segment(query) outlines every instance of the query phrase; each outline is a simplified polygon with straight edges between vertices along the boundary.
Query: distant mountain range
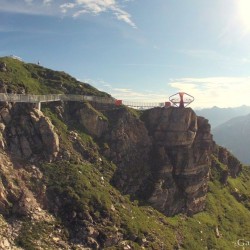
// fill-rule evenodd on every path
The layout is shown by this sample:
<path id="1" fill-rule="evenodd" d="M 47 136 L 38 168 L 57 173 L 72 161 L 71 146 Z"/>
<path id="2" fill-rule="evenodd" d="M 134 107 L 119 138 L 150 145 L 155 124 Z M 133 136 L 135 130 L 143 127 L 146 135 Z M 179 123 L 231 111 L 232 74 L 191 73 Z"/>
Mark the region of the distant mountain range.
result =
<path id="1" fill-rule="evenodd" d="M 215 106 L 211 108 L 208 108 L 199 110 L 195 110 L 196 114 L 200 116 L 202 116 L 208 119 L 210 124 L 212 128 L 214 128 L 226 122 L 235 117 L 242 116 L 249 114 L 250 114 L 250 106 L 247 106 L 243 105 L 243 106 L 232 108 L 220 108 Z"/>
<path id="2" fill-rule="evenodd" d="M 217 144 L 224 146 L 228 149 L 245 164 L 250 164 L 250 114 L 247 115 L 235 117 L 217 127 L 212 130 L 212 133 Z"/>
<path id="3" fill-rule="evenodd" d="M 213 138 L 217 144 L 225 147 L 231 151 L 242 163 L 246 164 L 250 164 L 250 107 L 244 105 L 239 107 L 233 108 L 224 108 L 214 107 L 200 110 L 196 110 L 196 114 L 204 117 L 208 119 L 212 129 Z"/>

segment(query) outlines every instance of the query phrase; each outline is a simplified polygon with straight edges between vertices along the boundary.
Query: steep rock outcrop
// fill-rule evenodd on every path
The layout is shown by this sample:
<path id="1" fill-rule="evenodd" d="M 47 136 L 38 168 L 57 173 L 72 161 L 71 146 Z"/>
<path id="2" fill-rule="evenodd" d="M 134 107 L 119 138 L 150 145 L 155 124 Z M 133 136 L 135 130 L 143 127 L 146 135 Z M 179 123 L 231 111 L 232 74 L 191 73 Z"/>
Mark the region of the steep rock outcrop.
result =
<path id="1" fill-rule="evenodd" d="M 158 145 L 169 146 L 169 147 L 190 145 L 193 141 L 196 134 L 197 128 L 197 123 L 196 116 L 194 112 L 189 112 L 192 110 L 181 108 L 177 109 L 172 107 L 167 109 L 158 108 L 152 109 L 146 112 L 145 113 L 143 119 L 145 119 L 145 124 L 148 129 L 151 136 L 153 136 L 153 140 L 157 142 Z"/>
<path id="2" fill-rule="evenodd" d="M 227 149 L 222 147 L 218 147 L 217 156 L 219 161 L 227 166 L 228 166 L 228 175 L 229 175 L 234 178 L 236 178 L 241 171 L 242 169 L 242 165 L 239 160 L 232 155 Z"/>
<path id="3" fill-rule="evenodd" d="M 71 124 L 73 120 L 75 124 L 77 120 L 78 123 L 78 127 L 80 125 L 81 126 L 85 129 L 87 133 L 96 138 L 100 138 L 105 132 L 107 132 L 109 124 L 106 117 L 100 112 L 94 108 L 93 107 L 93 106 L 88 103 L 70 102 L 67 103 L 63 105 L 65 106 L 54 106 L 53 108 L 66 123 Z"/>
<path id="4" fill-rule="evenodd" d="M 213 172 L 214 168 L 216 170 L 216 174 L 221 183 L 226 184 L 227 184 L 228 177 L 231 176 L 232 178 L 236 178 L 240 173 L 242 170 L 242 165 L 240 161 L 225 148 L 217 145 L 215 145 L 217 144 L 213 145 L 213 155 L 216 157 L 212 157 L 211 168 L 213 174 Z M 212 174 L 211 178 L 216 178 Z"/>
<path id="5" fill-rule="evenodd" d="M 45 157 L 45 159 L 52 159 L 56 157 L 59 151 L 59 139 L 54 127 L 49 119 L 50 118 L 45 117 L 41 111 L 34 109 L 29 105 L 21 104 L 15 104 L 13 105 L 7 104 L 1 107 L 0 114 L 0 130 L 1 134 L 0 139 L 2 149 L 3 148 L 7 147 L 14 157 L 22 158 L 26 159 L 30 159 L 34 156 L 41 157 Z"/>
<path id="6" fill-rule="evenodd" d="M 31 191 L 27 188 L 31 183 L 31 175 L 38 181 L 42 178 L 42 174 L 39 169 L 34 166 L 36 165 L 26 166 L 26 169 L 19 163 L 14 164 L 8 155 L 0 151 L 0 170 L 1 174 L 0 183 L 0 213 L 6 216 L 11 214 L 15 214 L 21 216 L 27 216 L 31 218 L 37 218 L 42 216 L 42 210 L 36 199 Z M 44 187 L 40 187 L 40 195 L 39 199 L 43 199 L 44 195 L 42 191 Z M 29 171 L 25 170 L 29 168 Z"/>
<path id="7" fill-rule="evenodd" d="M 7 71 L 7 67 L 6 63 L 2 62 L 0 62 L 0 72 L 6 72 Z"/>
<path id="8" fill-rule="evenodd" d="M 108 125 L 107 119 L 100 113 L 95 110 L 92 106 L 86 103 L 86 104 L 82 105 L 84 106 L 76 112 L 76 116 L 80 117 L 79 118 L 79 121 L 86 129 L 90 135 L 94 136 L 99 137 L 106 131 L 107 131 Z"/>
<path id="9" fill-rule="evenodd" d="M 193 214 L 204 209 L 208 181 L 212 140 L 210 132 L 210 126 L 207 120 L 196 116 L 192 109 L 186 108 L 176 108 L 172 107 L 167 109 L 161 108 L 157 108 L 145 111 L 142 117 L 142 121 L 131 116 L 129 120 L 125 115 L 120 117 L 116 115 L 118 122 L 113 133 L 116 133 L 110 145 L 112 153 L 111 158 L 118 165 L 118 169 L 114 177 L 114 184 L 125 193 L 138 196 L 146 200 L 160 211 L 168 215 L 172 215 L 181 212 Z M 116 159 L 118 154 L 120 157 L 120 162 Z M 118 125 L 125 122 L 124 126 Z M 137 155 L 134 158 L 130 155 Z M 128 138 L 128 142 L 123 138 Z"/>
<path id="10" fill-rule="evenodd" d="M 149 172 L 149 153 L 151 146 L 151 140 L 145 127 L 143 122 L 126 108 L 120 108 L 107 111 L 105 113 L 109 120 L 111 125 L 110 130 L 103 136 L 103 140 L 109 145 L 109 148 L 104 150 L 104 155 L 113 161 L 118 166 L 119 166 L 113 178 L 114 184 L 124 193 L 128 193 L 133 195 L 138 191 L 145 181 Z"/>
<path id="11" fill-rule="evenodd" d="M 165 109 L 153 109 L 145 113 L 145 125 L 149 128 L 149 133 L 153 139 L 153 146 L 152 165 L 151 170 L 154 177 L 152 193 L 149 197 L 149 202 L 159 210 L 166 214 L 171 215 L 181 212 L 185 212 L 191 214 L 201 211 L 204 207 L 207 187 L 210 159 L 212 138 L 210 132 L 210 127 L 207 120 L 201 117 L 197 117 L 191 109 L 177 108 L 171 108 Z M 155 160 L 157 154 L 159 160 Z"/>

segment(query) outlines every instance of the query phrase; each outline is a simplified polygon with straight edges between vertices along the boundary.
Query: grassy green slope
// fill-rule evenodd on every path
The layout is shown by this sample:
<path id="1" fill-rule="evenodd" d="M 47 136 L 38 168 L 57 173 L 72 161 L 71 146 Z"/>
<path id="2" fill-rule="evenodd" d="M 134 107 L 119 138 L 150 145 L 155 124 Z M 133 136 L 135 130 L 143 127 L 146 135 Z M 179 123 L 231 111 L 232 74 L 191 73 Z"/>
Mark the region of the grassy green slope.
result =
<path id="1" fill-rule="evenodd" d="M 85 83 L 81 83 L 74 78 L 64 72 L 54 71 L 40 66 L 35 64 L 25 63 L 13 58 L 9 57 L 0 57 L 0 63 L 5 63 L 7 66 L 7 71 L 0 71 L 0 82 L 4 83 L 7 87 L 8 91 L 17 92 L 21 90 L 19 89 L 24 89 L 26 93 L 39 94 L 50 94 L 54 93 L 79 94 L 91 95 L 102 96 L 109 96 L 108 94 L 99 91 L 90 85 Z"/>
<path id="2" fill-rule="evenodd" d="M 249 222 L 250 211 L 241 203 L 237 201 L 230 191 L 232 185 L 224 186 L 217 180 L 209 183 L 209 191 L 206 203 L 206 210 L 195 215 L 191 218 L 180 219 L 180 216 L 176 216 L 176 220 L 178 221 L 177 226 L 184 236 L 183 245 L 183 249 L 233 249 L 236 242 L 240 239 L 249 240 L 250 236 L 250 220 Z M 250 178 L 249 172 L 244 171 L 241 176 L 245 178 Z M 230 178 L 229 183 L 233 180 Z M 250 187 L 248 183 L 248 191 Z"/>

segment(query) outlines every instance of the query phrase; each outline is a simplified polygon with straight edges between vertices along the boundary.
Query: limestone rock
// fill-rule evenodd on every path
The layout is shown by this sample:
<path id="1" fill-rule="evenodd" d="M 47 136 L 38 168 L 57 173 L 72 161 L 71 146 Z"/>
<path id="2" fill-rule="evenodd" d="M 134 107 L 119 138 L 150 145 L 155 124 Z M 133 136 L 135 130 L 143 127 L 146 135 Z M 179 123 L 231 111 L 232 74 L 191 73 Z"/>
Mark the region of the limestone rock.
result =
<path id="1" fill-rule="evenodd" d="M 152 109 L 147 112 L 146 123 L 147 128 L 149 129 L 149 133 L 153 136 L 155 141 L 157 141 L 158 145 L 171 146 L 175 146 L 188 145 L 192 144 L 196 134 L 197 128 L 197 121 L 195 113 L 191 109 L 177 108 L 173 108 L 164 109 L 160 108 Z"/>
<path id="2" fill-rule="evenodd" d="M 3 135 L 0 138 L 0 145 L 3 149 L 6 143 L 5 142 L 6 140 L 8 148 L 12 154 L 16 157 L 22 158 L 29 159 L 35 155 L 41 155 L 41 151 L 45 158 L 55 158 L 59 151 L 59 139 L 54 127 L 49 119 L 50 118 L 45 117 L 41 111 L 33 109 L 31 106 L 23 104 L 15 104 L 15 105 L 2 108 L 0 112 L 1 121 L 0 126 L 0 133 Z"/>
<path id="3" fill-rule="evenodd" d="M 6 144 L 3 133 L 4 133 L 5 127 L 6 126 L 2 123 L 0 123 L 0 147 L 1 149 L 5 149 L 6 145 Z"/>
<path id="4" fill-rule="evenodd" d="M 11 117 L 8 107 L 5 107 L 1 109 L 0 118 L 1 116 L 1 120 L 4 124 L 8 125 L 11 120 Z"/>
<path id="5" fill-rule="evenodd" d="M 19 138 L 22 155 L 26 158 L 28 158 L 32 155 L 32 151 L 30 147 L 30 145 L 26 137 L 22 136 L 19 137 Z"/>
<path id="6" fill-rule="evenodd" d="M 210 126 L 207 120 L 197 116 L 191 108 L 156 108 L 144 112 L 141 121 L 126 113 L 122 115 L 121 121 L 118 114 L 116 114 L 118 121 L 116 125 L 112 130 L 111 135 L 111 158 L 118 166 L 113 182 L 122 192 L 138 196 L 146 200 L 154 207 L 167 215 L 171 215 L 182 212 L 193 214 L 200 211 L 204 208 L 209 174 L 210 159 L 210 155 L 212 151 L 212 137 L 210 133 Z"/>
<path id="7" fill-rule="evenodd" d="M 54 127 L 48 117 L 41 117 L 41 118 L 39 121 L 39 126 L 38 124 L 40 134 L 41 136 L 44 147 L 48 153 L 48 154 L 54 156 L 52 157 L 56 157 L 59 151 L 59 138 L 54 129 Z"/>
<path id="8" fill-rule="evenodd" d="M 238 174 L 239 174 L 242 169 L 242 165 L 239 160 L 232 155 L 226 148 L 220 147 L 219 146 L 218 153 L 218 157 L 219 161 L 228 166 L 228 173 L 231 177 L 236 178 Z"/>
<path id="9" fill-rule="evenodd" d="M 93 108 L 90 105 L 86 104 L 78 112 L 79 118 L 80 118 L 79 122 L 85 127 L 90 135 L 94 136 L 99 137 L 106 131 L 107 131 L 108 125 L 108 123 L 106 119 L 99 113 Z"/>
<path id="10" fill-rule="evenodd" d="M 219 170 L 220 175 L 220 179 L 221 183 L 226 184 L 229 176 L 235 178 L 238 176 L 242 169 L 242 165 L 240 161 L 231 154 L 227 149 L 220 146 L 214 145 L 213 148 L 213 153 L 224 166 L 222 170 L 219 164 L 215 161 L 212 161 L 212 168 L 217 168 L 215 169 Z"/>
<path id="11" fill-rule="evenodd" d="M 202 210 L 205 204 L 205 198 L 207 191 L 207 187 L 209 168 L 209 157 L 211 153 L 211 149 L 212 137 L 210 133 L 210 127 L 207 120 L 196 116 L 194 112 L 188 108 L 167 108 L 169 109 L 153 110 L 149 111 L 145 125 L 149 128 L 149 133 L 153 138 L 153 158 L 154 166 L 151 171 L 154 177 L 154 183 L 151 188 L 153 190 L 149 200 L 151 204 L 159 210 L 168 215 L 172 215 L 181 212 L 192 214 Z M 158 112 L 158 117 L 155 117 L 158 122 L 153 125 L 151 116 L 153 112 Z"/>
<path id="12" fill-rule="evenodd" d="M 143 122 L 138 118 L 136 117 L 125 108 L 111 110 L 105 113 L 109 120 L 113 121 L 109 131 L 104 135 L 104 140 L 108 142 L 110 148 L 107 157 L 119 166 L 119 167 L 113 178 L 113 182 L 122 192 L 127 193 L 134 195 L 135 193 L 139 191 L 139 188 L 143 183 L 147 177 L 146 173 L 148 172 L 149 164 L 148 165 L 149 157 L 149 153 L 151 145 L 151 140 L 145 127 Z"/>
<path id="13" fill-rule="evenodd" d="M 97 250 L 95 249 L 100 249 L 98 242 L 94 239 L 90 237 L 87 238 L 87 243 L 91 248 L 92 249 Z"/>
<path id="14" fill-rule="evenodd" d="M 6 63 L 2 62 L 0 64 L 0 72 L 6 72 L 7 71 L 7 67 Z"/>

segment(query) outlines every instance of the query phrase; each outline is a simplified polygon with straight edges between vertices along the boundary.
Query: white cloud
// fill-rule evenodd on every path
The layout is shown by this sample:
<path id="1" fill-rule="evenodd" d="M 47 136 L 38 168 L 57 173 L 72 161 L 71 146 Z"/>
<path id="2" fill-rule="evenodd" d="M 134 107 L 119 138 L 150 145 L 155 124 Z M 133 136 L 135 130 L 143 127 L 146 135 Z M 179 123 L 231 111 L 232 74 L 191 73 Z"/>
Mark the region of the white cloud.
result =
<path id="1" fill-rule="evenodd" d="M 128 24 L 134 28 L 136 28 L 136 26 L 132 19 L 131 15 L 120 7 L 118 2 L 116 1 L 118 0 L 76 0 L 73 2 L 67 2 L 63 4 L 60 5 L 61 11 L 66 14 L 68 10 L 71 9 L 73 13 L 72 16 L 76 18 L 83 14 L 89 13 L 90 14 L 97 15 L 105 12 L 109 12 L 113 14 L 116 18 L 116 19 L 124 22 Z"/>
<path id="2" fill-rule="evenodd" d="M 172 87 L 177 89 L 177 91 L 183 91 L 189 93 L 195 97 L 195 101 L 193 105 L 196 107 L 210 107 L 214 106 L 225 107 L 234 107 L 242 105 L 250 105 L 250 100 L 249 96 L 250 88 L 250 77 L 208 77 L 206 78 L 186 78 L 174 79 L 168 84 Z"/>
<path id="3" fill-rule="evenodd" d="M 81 15 L 89 12 L 85 10 L 81 10 L 76 12 L 73 14 L 74 19 L 75 18 L 76 18 Z"/>
<path id="4" fill-rule="evenodd" d="M 47 16 L 51 15 L 55 15 L 60 13 L 56 7 L 57 3 L 56 3 L 52 0 L 10 0 L 12 1 L 7 0 L 0 0 L 1 4 L 0 5 L 0 10 L 1 12 L 14 13 L 18 13 L 30 15 L 47 15 Z"/>
<path id="5" fill-rule="evenodd" d="M 131 15 L 128 13 L 118 8 L 113 8 L 114 12 L 115 15 L 117 19 L 123 21 L 128 24 L 134 28 L 136 28 L 136 27 L 135 23 L 131 20 Z"/>
<path id="6" fill-rule="evenodd" d="M 77 5 L 73 3 L 65 3 L 60 5 L 60 10 L 61 8 L 62 13 L 66 13 L 69 9 L 72 9 Z"/>
<path id="7" fill-rule="evenodd" d="M 27 4 L 31 4 L 33 1 L 34 0 L 24 0 Z"/>
<path id="8" fill-rule="evenodd" d="M 220 107 L 237 107 L 243 105 L 250 105 L 250 100 L 249 96 L 250 90 L 250 76 L 248 77 L 215 77 L 193 78 L 187 78 L 171 79 L 166 85 L 164 90 L 136 90 L 132 88 L 120 87 L 113 87 L 116 85 L 123 86 L 127 86 L 127 84 L 111 84 L 101 80 L 94 80 L 88 79 L 85 81 L 96 87 L 100 90 L 111 94 L 114 98 L 123 100 L 124 103 L 134 102 L 139 103 L 162 103 L 169 100 L 169 96 L 179 92 L 185 92 L 195 97 L 194 102 L 189 106 L 193 108 L 201 108 L 217 106 Z"/>
<path id="9" fill-rule="evenodd" d="M 101 12 L 102 12 L 106 11 L 108 6 L 106 6 L 102 4 L 92 1 L 91 2 L 85 1 L 84 2 L 82 1 L 81 3 L 77 3 L 81 6 L 82 6 L 83 10 L 90 13 L 97 14 Z"/>
<path id="10" fill-rule="evenodd" d="M 28 14 L 45 15 L 64 15 L 70 16 L 76 18 L 86 13 L 94 15 L 99 15 L 103 13 L 108 13 L 115 17 L 118 20 L 126 23 L 132 27 L 136 29 L 136 26 L 132 19 L 131 15 L 121 7 L 121 3 L 129 4 L 129 2 L 122 0 L 70 0 L 72 1 L 66 0 L 55 1 L 53 0 L 10 0 L 0 0 L 0 11 Z"/>
<path id="11" fill-rule="evenodd" d="M 43 0 L 43 4 L 49 6 L 50 6 L 53 0 Z"/>
<path id="12" fill-rule="evenodd" d="M 110 94 L 115 98 L 118 99 L 123 100 L 124 103 L 136 102 L 137 103 L 154 103 L 158 104 L 163 102 L 168 101 L 169 94 L 165 93 L 162 91 L 157 92 L 147 90 L 139 91 L 129 88 L 122 88 L 113 87 L 113 85 L 105 82 L 103 81 L 97 81 L 91 80 L 92 85 L 96 86 L 99 90 L 104 91 Z M 121 85 L 125 86 L 128 84 L 123 84 Z"/>
<path id="13" fill-rule="evenodd" d="M 160 92 L 153 92 L 145 90 L 141 91 L 136 91 L 132 89 L 120 88 L 114 88 L 110 87 L 107 89 L 106 87 L 104 91 L 106 91 L 111 94 L 111 95 L 117 99 L 123 100 L 123 103 L 128 105 L 134 103 L 132 104 L 140 106 L 142 104 L 153 104 L 157 106 L 161 103 L 163 103 L 168 100 L 169 94 Z"/>
<path id="14" fill-rule="evenodd" d="M 136 28 L 136 26 L 134 22 L 133 22 L 130 14 L 121 8 L 116 0 L 76 0 L 74 4 L 74 6 L 76 10 L 73 15 L 74 17 L 78 17 L 82 14 L 89 13 L 96 15 L 97 15 L 104 12 L 111 12 L 116 18 L 116 19 L 124 22 L 128 24 L 134 28 Z"/>

